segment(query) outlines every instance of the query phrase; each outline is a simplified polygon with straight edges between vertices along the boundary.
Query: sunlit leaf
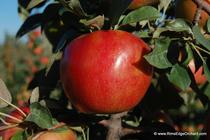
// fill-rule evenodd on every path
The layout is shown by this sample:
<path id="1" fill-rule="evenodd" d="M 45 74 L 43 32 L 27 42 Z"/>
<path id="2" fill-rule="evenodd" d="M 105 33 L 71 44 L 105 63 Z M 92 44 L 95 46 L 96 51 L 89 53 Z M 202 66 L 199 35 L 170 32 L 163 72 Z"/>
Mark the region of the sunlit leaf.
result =
<path id="1" fill-rule="evenodd" d="M 7 102 L 11 103 L 12 102 L 12 98 L 10 93 L 7 87 L 2 79 L 0 77 L 0 97 L 7 101 Z M 0 108 L 2 108 L 7 106 L 9 105 L 0 99 Z"/>
<path id="2" fill-rule="evenodd" d="M 33 90 L 30 97 L 30 104 L 35 103 L 33 102 L 38 102 L 39 100 L 39 87 L 37 87 L 34 89 Z"/>
<path id="3" fill-rule="evenodd" d="M 33 8 L 43 2 L 47 0 L 31 0 L 27 7 L 27 9 L 29 9 Z"/>
<path id="4" fill-rule="evenodd" d="M 160 12 L 159 14 L 158 10 L 153 7 L 149 6 L 145 6 L 131 12 L 126 16 L 125 17 L 122 22 L 122 24 L 128 24 L 138 22 L 145 20 L 154 20 L 160 17 Z"/>

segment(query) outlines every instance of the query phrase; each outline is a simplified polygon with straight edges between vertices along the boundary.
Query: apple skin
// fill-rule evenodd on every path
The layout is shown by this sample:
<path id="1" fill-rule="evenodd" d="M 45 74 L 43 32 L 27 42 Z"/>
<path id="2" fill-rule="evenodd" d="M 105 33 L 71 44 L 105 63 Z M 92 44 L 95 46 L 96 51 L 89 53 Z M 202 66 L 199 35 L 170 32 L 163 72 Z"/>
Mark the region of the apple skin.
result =
<path id="1" fill-rule="evenodd" d="M 195 13 L 196 13 L 197 5 L 192 1 L 194 0 L 177 0 L 177 1 L 175 9 L 175 17 L 178 18 L 184 18 L 191 22 L 193 21 Z M 207 20 L 209 15 L 208 14 L 208 13 L 203 10 L 202 9 L 201 15 L 201 19 L 199 20 L 199 24 L 201 27 L 205 27 L 204 26 Z M 209 0 L 204 0 L 209 4 L 210 6 L 210 2 Z"/>
<path id="2" fill-rule="evenodd" d="M 35 137 L 35 140 L 77 140 L 77 138 L 75 134 L 72 130 L 68 129 L 69 130 L 59 131 L 48 131 L 40 133 L 40 135 L 38 134 L 39 135 L 36 139 Z"/>
<path id="3" fill-rule="evenodd" d="M 17 126 L 17 127 L 10 128 L 2 131 L 0 131 L 0 135 L 3 139 L 4 140 L 11 140 L 9 139 L 19 131 L 25 130 L 24 129 Z M 15 117 L 21 120 L 25 119 L 24 118 L 24 116 L 22 114 L 21 115 L 19 111 L 15 110 L 11 112 L 10 115 Z M 29 111 L 29 107 L 20 107 L 20 108 L 24 113 L 28 114 L 30 110 Z M 9 123 L 16 124 L 14 123 L 18 123 L 18 122 L 9 118 L 5 118 L 5 121 Z"/>
<path id="4" fill-rule="evenodd" d="M 192 72 L 194 76 L 196 83 L 196 84 L 200 85 L 204 84 L 207 80 L 205 75 L 203 73 L 203 67 L 201 66 L 196 72 L 195 65 L 193 58 L 189 63 L 188 65 Z"/>
<path id="5" fill-rule="evenodd" d="M 3 140 L 11 140 L 9 139 L 19 131 L 22 131 L 24 129 L 17 127 L 13 127 L 15 128 L 10 128 L 3 131 L 0 131 L 0 136 L 1 136 Z"/>
<path id="6" fill-rule="evenodd" d="M 140 102 L 144 96 L 151 82 L 153 70 L 152 66 L 147 63 L 143 56 L 151 50 L 144 41 L 129 33 L 124 31 L 115 30 L 109 30 L 107 31 L 98 31 L 78 37 L 68 44 L 64 52 L 63 58 L 61 60 L 60 70 L 61 80 L 65 93 L 70 100 L 70 101 L 79 112 L 88 113 L 102 113 L 111 114 L 130 110 Z"/>
<path id="7" fill-rule="evenodd" d="M 152 5 L 159 2 L 159 0 L 133 0 L 129 6 L 128 9 L 136 9 L 140 7 L 148 5 Z"/>

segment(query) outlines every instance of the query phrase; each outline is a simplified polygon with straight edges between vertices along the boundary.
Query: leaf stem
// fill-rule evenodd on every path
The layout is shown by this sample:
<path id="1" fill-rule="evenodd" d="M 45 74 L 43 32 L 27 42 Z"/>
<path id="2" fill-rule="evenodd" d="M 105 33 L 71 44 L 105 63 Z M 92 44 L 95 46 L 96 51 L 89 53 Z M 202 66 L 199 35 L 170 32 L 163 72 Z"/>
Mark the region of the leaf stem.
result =
<path id="1" fill-rule="evenodd" d="M 205 62 L 205 60 L 204 59 L 197 48 L 197 46 L 195 46 L 191 43 L 190 43 L 193 48 L 199 56 L 204 64 Z"/>
<path id="2" fill-rule="evenodd" d="M 0 121 L 4 124 L 8 126 L 12 124 L 7 122 L 1 117 L 0 116 Z"/>
<path id="3" fill-rule="evenodd" d="M 22 120 L 19 119 L 15 117 L 2 112 L 0 112 L 0 116 L 4 116 L 14 120 L 20 123 L 22 123 Z"/>
<path id="4" fill-rule="evenodd" d="M 210 55 L 210 52 L 198 46 L 196 46 L 196 48 L 204 52 L 209 55 Z"/>

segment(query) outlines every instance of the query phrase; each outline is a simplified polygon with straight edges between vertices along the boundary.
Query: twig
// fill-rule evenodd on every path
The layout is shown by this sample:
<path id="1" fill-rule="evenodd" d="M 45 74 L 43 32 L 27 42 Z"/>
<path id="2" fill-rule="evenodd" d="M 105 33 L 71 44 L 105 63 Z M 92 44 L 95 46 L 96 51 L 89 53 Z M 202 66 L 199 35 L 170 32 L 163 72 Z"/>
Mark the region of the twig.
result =
<path id="1" fill-rule="evenodd" d="M 209 15 L 210 13 L 210 7 L 208 3 L 206 1 L 202 0 L 193 0 L 198 6 L 199 8 L 201 6 L 203 10 L 205 10 Z"/>
<path id="2" fill-rule="evenodd" d="M 196 14 L 195 12 L 193 23 L 196 25 L 198 25 L 198 23 L 201 17 L 202 7 L 203 9 L 202 5 L 198 5 L 198 8 L 196 10 Z"/>
<path id="3" fill-rule="evenodd" d="M 141 132 L 141 130 L 138 130 L 130 128 L 124 128 L 122 127 L 121 118 L 127 114 L 127 112 L 122 112 L 124 113 L 113 114 L 109 120 L 103 120 L 98 123 L 102 125 L 107 128 L 108 128 L 108 133 L 106 139 L 107 140 L 120 140 L 120 138 L 124 136 L 129 134 L 133 134 Z"/>

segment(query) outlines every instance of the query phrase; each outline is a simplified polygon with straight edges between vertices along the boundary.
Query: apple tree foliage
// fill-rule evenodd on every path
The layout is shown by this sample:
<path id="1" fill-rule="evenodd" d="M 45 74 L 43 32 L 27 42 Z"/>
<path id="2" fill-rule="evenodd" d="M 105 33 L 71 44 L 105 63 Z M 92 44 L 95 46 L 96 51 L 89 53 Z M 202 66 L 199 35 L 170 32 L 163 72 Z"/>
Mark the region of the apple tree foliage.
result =
<path id="1" fill-rule="evenodd" d="M 191 127 L 200 132 L 205 125 L 204 121 L 209 113 L 210 81 L 210 44 L 209 40 L 210 30 L 210 18 L 203 29 L 197 25 L 183 19 L 174 17 L 175 0 L 161 0 L 156 5 L 144 6 L 134 10 L 129 10 L 128 7 L 132 0 L 67 0 L 18 0 L 18 12 L 20 16 L 24 20 L 15 37 L 19 38 L 32 31 L 38 28 L 46 37 L 50 43 L 53 54 L 50 58 L 50 64 L 45 68 L 36 73 L 33 79 L 29 84 L 28 89 L 33 90 L 30 100 L 30 104 L 31 114 L 26 118 L 26 122 L 39 129 L 49 129 L 59 122 L 64 122 L 76 131 L 79 139 L 101 140 L 106 138 L 107 133 L 107 129 L 98 122 L 105 119 L 109 119 L 111 115 L 90 115 L 78 113 L 74 108 L 70 106 L 67 99 L 63 93 L 63 89 L 59 80 L 59 65 L 60 57 L 67 43 L 79 36 L 83 34 L 93 32 L 97 30 L 106 30 L 110 29 L 117 30 L 123 30 L 132 33 L 145 41 L 151 47 L 152 51 L 143 57 L 154 67 L 154 71 L 152 83 L 143 100 L 132 110 L 128 111 L 128 114 L 123 117 L 122 124 L 124 128 L 132 128 L 132 132 L 127 135 L 123 135 L 122 139 L 138 139 L 147 140 L 152 139 L 154 140 L 159 138 L 152 133 L 157 132 L 166 132 L 187 131 Z M 205 75 L 207 80 L 205 84 L 197 85 L 193 74 L 187 64 L 194 58 L 196 71 L 199 67 L 203 66 Z M 30 136 L 34 131 L 29 131 L 31 128 L 14 136 L 14 139 L 26 136 Z M 191 139 L 200 138 L 197 136 L 178 137 L 178 138 Z M 171 137 L 165 136 L 160 139 L 178 139 L 177 136 Z M 198 125 L 203 126 L 199 130 Z"/>

